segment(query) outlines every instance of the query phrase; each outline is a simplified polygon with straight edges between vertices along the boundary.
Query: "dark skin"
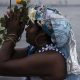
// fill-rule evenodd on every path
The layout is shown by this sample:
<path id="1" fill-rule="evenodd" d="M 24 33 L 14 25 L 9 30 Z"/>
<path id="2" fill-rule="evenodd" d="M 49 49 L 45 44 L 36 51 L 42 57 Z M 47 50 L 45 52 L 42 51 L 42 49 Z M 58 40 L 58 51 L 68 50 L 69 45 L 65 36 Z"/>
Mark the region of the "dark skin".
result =
<path id="1" fill-rule="evenodd" d="M 42 78 L 44 80 L 64 80 L 64 79 L 66 75 L 66 61 L 63 56 L 54 51 L 48 51 L 41 53 L 37 53 L 39 52 L 35 51 L 35 54 L 28 56 L 27 55 L 26 53 L 25 55 L 25 48 L 21 49 L 15 49 L 15 46 L 11 40 L 7 41 L 5 41 L 2 46 L 0 50 L 0 75 L 7 76 L 21 76 L 19 77 L 24 76 L 38 76 Z M 34 26 L 38 26 L 32 23 L 30 23 L 29 27 L 26 29 L 27 33 L 26 38 L 27 36 L 27 42 L 29 42 L 29 43 L 34 45 L 38 48 L 40 48 L 44 45 L 50 41 L 45 39 L 49 39 L 48 38 L 48 36 L 44 36 L 46 35 L 45 33 L 42 34 L 45 34 L 45 35 L 40 35 L 40 37 L 39 35 L 41 32 L 38 31 L 37 27 Z M 9 22 L 7 24 L 7 28 L 8 34 L 13 34 L 13 32 L 16 36 L 17 34 L 17 38 L 19 37 L 23 31 L 21 28 L 25 27 L 24 26 L 20 25 L 19 20 L 19 13 L 15 14 L 14 12 L 10 12 L 9 17 L 11 19 L 9 19 L 6 17 Z M 41 39 L 43 41 L 38 43 L 41 45 L 37 45 L 36 42 L 38 42 L 38 37 L 36 36 L 39 36 L 39 38 L 41 37 L 45 37 L 44 39 L 42 38 Z M 16 38 L 15 36 L 10 36 L 14 41 Z"/>

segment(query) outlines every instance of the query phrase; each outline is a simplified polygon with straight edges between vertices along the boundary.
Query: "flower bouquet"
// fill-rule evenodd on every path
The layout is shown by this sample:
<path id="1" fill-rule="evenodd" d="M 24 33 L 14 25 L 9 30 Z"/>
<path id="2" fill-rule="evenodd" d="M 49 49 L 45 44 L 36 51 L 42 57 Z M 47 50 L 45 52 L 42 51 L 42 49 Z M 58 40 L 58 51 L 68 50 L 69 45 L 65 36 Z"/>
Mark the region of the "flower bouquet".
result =
<path id="1" fill-rule="evenodd" d="M 30 6 L 30 0 L 16 0 L 16 3 L 18 5 L 14 6 L 13 10 L 15 12 L 19 11 L 20 14 L 20 22 L 23 22 L 25 25 L 28 25 L 28 22 L 31 21 L 34 23 L 35 22 L 35 19 L 40 26 L 43 24 L 44 24 L 43 17 L 42 15 L 43 15 L 43 9 L 41 9 L 41 7 L 40 8 L 38 8 L 39 6 L 36 6 L 35 8 L 33 8 Z M 5 17 L 2 17 L 0 18 L 0 46 L 3 42 L 6 37 L 6 34 L 7 34 L 7 30 L 6 30 L 6 20 Z M 19 6 L 19 5 L 21 5 Z M 41 21 L 39 22 L 39 21 Z M 38 8 L 38 9 L 37 8 Z"/>
<path id="2" fill-rule="evenodd" d="M 21 15 L 20 16 L 20 21 L 24 22 L 24 24 L 27 24 L 27 20 L 29 19 L 28 14 L 28 10 L 29 6 L 28 6 L 30 2 L 30 0 L 16 0 L 17 5 L 15 6 L 14 7 L 12 10 L 15 11 L 13 12 L 19 11 Z M 6 37 L 7 32 L 6 25 L 6 20 L 5 15 L 4 17 L 0 17 L 0 46 L 1 46 Z M 22 5 L 20 7 L 18 5 Z"/>

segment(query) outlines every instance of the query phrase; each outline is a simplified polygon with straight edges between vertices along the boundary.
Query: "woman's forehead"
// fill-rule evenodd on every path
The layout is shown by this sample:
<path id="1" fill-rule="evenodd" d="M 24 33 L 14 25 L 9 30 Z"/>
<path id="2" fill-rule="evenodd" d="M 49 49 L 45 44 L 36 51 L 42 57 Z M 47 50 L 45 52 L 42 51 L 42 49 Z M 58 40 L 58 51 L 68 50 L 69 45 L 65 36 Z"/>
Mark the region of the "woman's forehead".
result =
<path id="1" fill-rule="evenodd" d="M 28 32 L 32 32 L 37 31 L 37 27 L 35 25 L 31 26 L 32 25 L 28 26 L 25 30 Z"/>
<path id="2" fill-rule="evenodd" d="M 37 31 L 37 29 L 33 27 L 30 27 L 32 28 L 28 31 L 33 32 Z"/>

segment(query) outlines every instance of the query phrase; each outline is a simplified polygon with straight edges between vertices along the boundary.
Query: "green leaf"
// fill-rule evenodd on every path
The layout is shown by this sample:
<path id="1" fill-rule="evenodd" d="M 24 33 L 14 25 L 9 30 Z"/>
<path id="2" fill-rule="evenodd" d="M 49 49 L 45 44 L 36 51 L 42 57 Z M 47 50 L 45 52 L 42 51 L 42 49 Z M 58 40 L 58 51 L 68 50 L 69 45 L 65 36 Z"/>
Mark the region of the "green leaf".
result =
<path id="1" fill-rule="evenodd" d="M 0 46 L 2 43 L 2 39 L 0 37 Z"/>
<path id="2" fill-rule="evenodd" d="M 0 30 L 0 34 L 3 34 L 4 32 L 4 30 Z"/>
<path id="3" fill-rule="evenodd" d="M 14 12 L 18 12 L 19 10 L 17 4 L 14 8 Z"/>

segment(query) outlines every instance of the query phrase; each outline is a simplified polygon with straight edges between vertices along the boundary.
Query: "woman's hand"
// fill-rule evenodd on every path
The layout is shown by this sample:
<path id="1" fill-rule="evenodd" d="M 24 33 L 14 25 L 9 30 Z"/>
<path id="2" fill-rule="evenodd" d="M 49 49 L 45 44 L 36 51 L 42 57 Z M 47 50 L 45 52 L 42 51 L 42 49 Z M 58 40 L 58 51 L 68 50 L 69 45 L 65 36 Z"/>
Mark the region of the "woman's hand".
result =
<path id="1" fill-rule="evenodd" d="M 8 15 L 5 15 L 6 25 L 7 30 L 7 34 L 14 34 L 19 38 L 21 35 L 24 29 L 25 25 L 24 23 L 20 21 L 20 12 L 19 11 L 15 11 L 11 10 L 11 11 L 6 14 Z"/>

